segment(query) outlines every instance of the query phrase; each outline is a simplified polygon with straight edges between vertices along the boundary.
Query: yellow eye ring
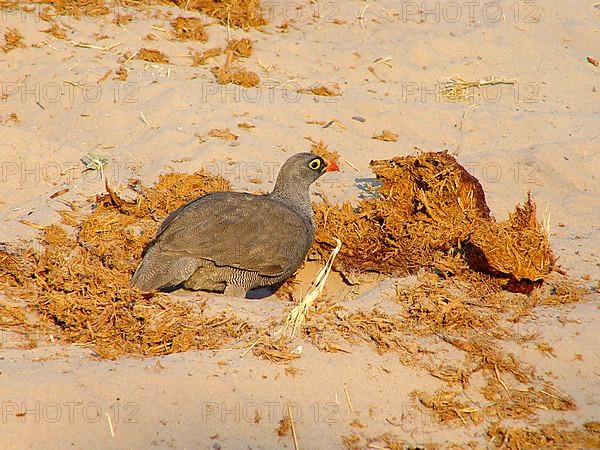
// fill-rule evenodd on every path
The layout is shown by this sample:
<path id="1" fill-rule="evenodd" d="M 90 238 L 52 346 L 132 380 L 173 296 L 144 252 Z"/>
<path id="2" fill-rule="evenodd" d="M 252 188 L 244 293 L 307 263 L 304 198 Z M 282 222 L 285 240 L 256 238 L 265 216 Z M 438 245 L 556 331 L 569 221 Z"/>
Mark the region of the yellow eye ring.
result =
<path id="1" fill-rule="evenodd" d="M 314 170 L 318 170 L 321 166 L 321 161 L 318 159 L 312 159 L 309 164 L 309 168 L 313 169 Z"/>

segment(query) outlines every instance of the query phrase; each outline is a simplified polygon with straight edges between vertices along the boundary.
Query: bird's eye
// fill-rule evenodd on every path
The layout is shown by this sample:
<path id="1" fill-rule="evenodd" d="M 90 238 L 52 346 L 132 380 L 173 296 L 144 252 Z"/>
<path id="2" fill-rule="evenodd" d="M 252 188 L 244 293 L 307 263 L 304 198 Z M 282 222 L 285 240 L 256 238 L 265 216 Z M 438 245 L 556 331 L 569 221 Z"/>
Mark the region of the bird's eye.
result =
<path id="1" fill-rule="evenodd" d="M 314 159 L 310 161 L 309 166 L 310 168 L 314 170 L 318 170 L 320 168 L 321 164 L 321 163 L 320 159 Z"/>

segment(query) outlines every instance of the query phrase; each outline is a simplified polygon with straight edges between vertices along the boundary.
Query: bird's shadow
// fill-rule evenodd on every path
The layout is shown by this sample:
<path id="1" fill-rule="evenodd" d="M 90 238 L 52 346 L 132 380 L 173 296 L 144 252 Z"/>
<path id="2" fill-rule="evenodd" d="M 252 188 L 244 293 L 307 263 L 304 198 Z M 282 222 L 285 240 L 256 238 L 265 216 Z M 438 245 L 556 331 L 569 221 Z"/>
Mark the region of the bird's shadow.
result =
<path id="1" fill-rule="evenodd" d="M 261 300 L 270 296 L 274 294 L 277 290 L 279 286 L 268 286 L 254 289 L 249 291 L 244 299 L 253 300 Z M 181 291 L 194 292 L 187 289 L 182 284 L 178 284 L 180 285 L 167 287 L 160 289 L 160 292 L 167 293 L 172 293 L 181 290 Z M 206 291 L 201 290 L 196 292 L 201 292 L 223 294 L 222 292 L 218 292 Z"/>
<path id="2" fill-rule="evenodd" d="M 277 288 L 273 287 L 260 287 L 262 288 L 257 288 L 249 291 L 245 298 L 249 300 L 261 300 L 268 297 L 272 295 L 276 292 Z"/>
<path id="3" fill-rule="evenodd" d="M 377 195 L 377 190 L 383 185 L 377 178 L 373 177 L 360 177 L 355 179 L 356 185 L 360 191 L 359 198 L 363 199 L 370 198 L 375 198 Z"/>

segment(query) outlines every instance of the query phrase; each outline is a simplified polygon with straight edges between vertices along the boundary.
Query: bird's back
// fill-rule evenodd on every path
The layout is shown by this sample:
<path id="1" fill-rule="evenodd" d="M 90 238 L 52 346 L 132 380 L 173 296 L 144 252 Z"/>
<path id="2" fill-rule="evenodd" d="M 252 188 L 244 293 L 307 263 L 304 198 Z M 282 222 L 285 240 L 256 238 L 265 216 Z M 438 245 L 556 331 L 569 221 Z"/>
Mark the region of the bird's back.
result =
<path id="1" fill-rule="evenodd" d="M 176 261 L 208 260 L 220 267 L 231 267 L 257 273 L 267 277 L 287 277 L 301 264 L 313 240 L 314 230 L 311 220 L 284 203 L 267 195 L 230 192 L 216 192 L 194 199 L 171 213 L 161 225 L 132 281 L 133 285 L 140 285 L 135 281 L 145 279 L 144 272 L 154 273 L 153 266 L 168 258 L 170 264 Z M 181 283 L 190 276 L 184 266 L 183 270 Z"/>

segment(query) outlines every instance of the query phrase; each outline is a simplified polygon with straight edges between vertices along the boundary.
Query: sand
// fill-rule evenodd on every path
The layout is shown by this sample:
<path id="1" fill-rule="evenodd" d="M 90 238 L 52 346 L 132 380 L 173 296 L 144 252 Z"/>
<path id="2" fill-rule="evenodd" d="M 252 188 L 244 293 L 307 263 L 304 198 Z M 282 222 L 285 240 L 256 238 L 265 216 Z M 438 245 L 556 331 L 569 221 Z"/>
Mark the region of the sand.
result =
<path id="1" fill-rule="evenodd" d="M 504 421 L 512 427 L 564 421 L 574 427 L 599 419 L 600 357 L 593 342 L 598 342 L 600 249 L 600 116 L 598 112 L 600 69 L 587 61 L 588 55 L 597 59 L 600 11 L 587 1 L 569 5 L 553 0 L 541 4 L 500 1 L 485 9 L 482 5 L 452 7 L 426 2 L 429 14 L 416 13 L 415 2 L 298 2 L 271 4 L 266 13 L 270 23 L 259 30 L 228 29 L 205 17 L 208 42 L 174 40 L 169 22 L 182 12 L 166 5 L 139 10 L 113 5 L 110 15 L 78 19 L 62 17 L 66 40 L 41 32 L 51 26 L 38 18 L 39 5 L 31 12 L 0 9 L 0 34 L 13 27 L 22 33 L 26 47 L 0 52 L 0 120 L 0 242 L 24 239 L 36 245 L 38 230 L 19 221 L 43 225 L 56 222 L 65 203 L 105 192 L 99 171 L 83 171 L 82 157 L 96 154 L 110 161 L 106 171 L 112 186 L 123 187 L 132 176 L 150 184 L 163 172 L 205 169 L 225 176 L 237 190 L 271 190 L 279 166 L 290 154 L 311 149 L 309 137 L 340 153 L 341 171 L 314 184 L 313 198 L 355 202 L 365 194 L 364 182 L 375 182 L 368 162 L 423 150 L 448 150 L 482 183 L 492 215 L 502 220 L 531 190 L 541 217 L 550 223 L 550 239 L 561 269 L 591 292 L 587 300 L 574 305 L 538 307 L 526 321 L 555 352 L 547 356 L 531 344 L 506 343 L 506 350 L 514 353 L 576 402 L 576 410 L 542 411 L 527 420 Z M 103 360 L 87 348 L 53 344 L 43 335 L 37 348 L 22 349 L 23 337 L 0 329 L 0 381 L 2 396 L 2 448 L 295 448 L 291 431 L 279 437 L 277 430 L 291 403 L 299 449 L 343 448 L 343 436 L 373 437 L 392 432 L 405 445 L 491 446 L 487 423 L 465 426 L 458 421 L 442 425 L 409 394 L 415 390 L 432 392 L 446 384 L 422 369 L 403 364 L 395 353 L 380 354 L 366 344 L 347 345 L 351 354 L 322 352 L 303 340 L 301 357 L 291 363 L 297 374 L 238 349 L 186 352 L 162 357 Z M 218 85 L 210 69 L 225 62 L 224 55 L 209 60 L 206 66 L 192 67 L 189 47 L 202 51 L 227 44 L 228 30 L 233 38 L 250 38 L 255 45 L 252 55 L 236 63 L 260 76 L 259 88 Z M 415 282 L 412 278 L 371 281 L 350 301 L 349 287 L 333 282 L 328 293 L 345 305 L 383 304 L 394 291 L 394 282 Z M 216 294 L 208 297 L 214 309 L 230 307 L 256 317 L 285 316 L 289 305 L 270 296 L 259 301 L 226 299 Z M 457 76 L 470 81 L 502 77 L 515 83 L 473 88 L 473 102 L 448 102 L 439 92 L 439 82 Z M 162 51 L 171 63 L 161 65 L 121 56 L 145 47 Z M 337 87 L 342 95 L 327 97 L 296 91 L 319 86 Z M 462 358 L 425 341 L 431 357 L 458 361 Z M 228 140 L 209 136 L 211 129 L 227 129 L 237 137 Z M 398 134 L 396 142 L 371 139 L 385 129 Z M 130 22 L 118 25 L 113 22 L 115 11 L 134 14 Z M 129 71 L 126 82 L 113 79 L 122 64 Z M 171 293 L 193 302 L 205 294 Z M 142 39 L 152 33 L 156 40 Z"/>

